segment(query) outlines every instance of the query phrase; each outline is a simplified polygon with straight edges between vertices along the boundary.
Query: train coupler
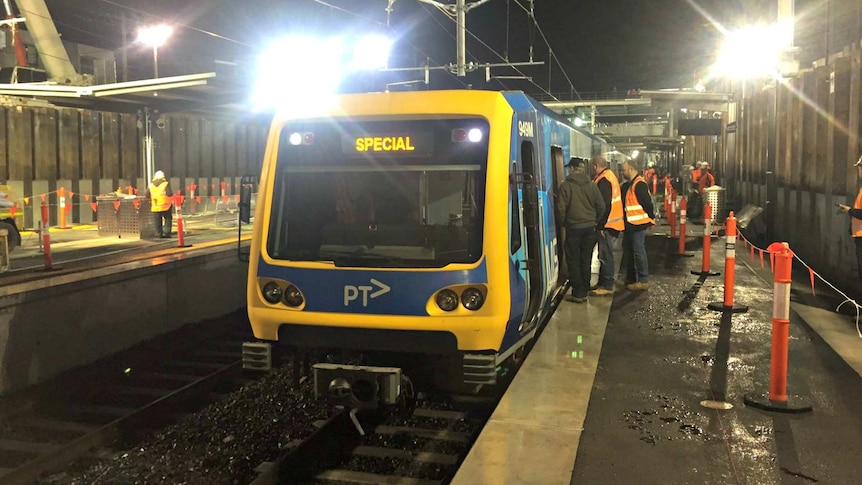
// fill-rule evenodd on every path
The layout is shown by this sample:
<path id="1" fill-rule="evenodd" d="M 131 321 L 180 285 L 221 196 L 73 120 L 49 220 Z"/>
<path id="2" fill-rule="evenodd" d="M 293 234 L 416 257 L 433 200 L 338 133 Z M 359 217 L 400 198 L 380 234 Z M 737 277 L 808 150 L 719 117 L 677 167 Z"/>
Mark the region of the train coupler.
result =
<path id="1" fill-rule="evenodd" d="M 243 342 L 242 347 L 242 368 L 245 370 L 251 370 L 268 371 L 272 369 L 272 344 L 267 342 Z"/>
<path id="2" fill-rule="evenodd" d="M 376 409 L 381 406 L 396 404 L 401 394 L 402 373 L 400 368 L 392 367 L 379 367 L 324 363 L 320 363 L 312 365 L 314 380 L 315 394 L 317 398 L 325 398 L 330 404 L 343 406 L 347 408 L 368 409 Z"/>

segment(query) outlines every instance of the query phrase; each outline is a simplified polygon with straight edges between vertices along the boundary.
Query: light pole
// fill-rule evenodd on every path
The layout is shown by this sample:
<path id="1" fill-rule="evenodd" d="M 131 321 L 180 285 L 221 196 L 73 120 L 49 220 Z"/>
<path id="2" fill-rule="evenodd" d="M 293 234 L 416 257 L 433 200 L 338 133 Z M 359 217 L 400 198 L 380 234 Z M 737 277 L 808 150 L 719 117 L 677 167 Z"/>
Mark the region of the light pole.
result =
<path id="1" fill-rule="evenodd" d="M 154 73 L 154 78 L 158 78 L 158 48 L 166 43 L 173 32 L 173 27 L 163 24 L 142 28 L 138 31 L 138 40 L 152 47 L 153 51 Z"/>

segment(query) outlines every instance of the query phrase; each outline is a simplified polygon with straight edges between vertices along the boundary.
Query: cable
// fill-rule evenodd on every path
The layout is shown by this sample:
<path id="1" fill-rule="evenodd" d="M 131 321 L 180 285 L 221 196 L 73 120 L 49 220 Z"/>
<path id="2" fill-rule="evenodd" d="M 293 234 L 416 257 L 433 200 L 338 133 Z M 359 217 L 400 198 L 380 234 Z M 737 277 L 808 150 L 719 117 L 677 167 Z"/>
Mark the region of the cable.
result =
<path id="1" fill-rule="evenodd" d="M 209 31 L 185 24 L 177 24 L 171 20 L 154 14 L 117 3 L 111 0 L 99 0 L 99 1 L 133 12 L 149 17 L 186 29 L 198 32 L 213 37 L 247 47 L 253 47 L 252 45 L 238 40 L 234 39 Z"/>
<path id="2" fill-rule="evenodd" d="M 544 93 L 551 97 L 554 101 L 560 101 L 558 98 L 527 76 L 516 66 L 509 66 L 517 72 L 532 84 Z M 508 63 L 509 61 L 504 58 L 503 56 L 474 34 L 465 26 L 465 31 L 487 49 L 502 60 Z M 447 16 L 452 22 L 456 22 L 456 20 L 447 14 Z"/>
<path id="3" fill-rule="evenodd" d="M 550 44 L 548 40 L 533 14 L 525 6 L 520 3 L 520 0 L 513 0 L 516 4 L 525 11 L 532 20 L 543 40 L 550 50 L 551 48 Z M 556 55 L 552 54 L 552 59 L 556 61 L 564 77 L 579 100 L 582 100 L 580 94 L 574 86 L 571 80 Z"/>
<path id="4" fill-rule="evenodd" d="M 456 37 L 453 33 L 448 31 L 442 23 L 428 10 L 427 5 L 423 3 L 421 6 L 426 12 L 437 24 L 442 30 L 448 34 L 454 39 Z M 467 49 L 467 54 L 472 58 L 478 62 L 478 58 L 474 55 Z M 509 90 L 509 89 L 505 84 L 498 80 L 495 81 L 502 85 L 504 89 Z M 447 12 L 437 7 L 444 15 L 449 16 Z M 464 85 L 463 80 L 461 85 Z M 456 77 L 459 81 L 461 79 Z"/>
<path id="5" fill-rule="evenodd" d="M 346 9 L 328 4 L 328 3 L 322 0 L 311 0 L 317 3 L 321 4 L 325 6 L 337 9 L 346 13 L 368 21 L 385 28 L 389 31 L 394 33 L 394 30 L 388 25 L 382 22 L 361 15 Z M 427 54 L 410 41 L 406 41 L 410 46 L 418 52 L 436 64 L 437 62 L 434 58 Z M 462 86 L 466 87 L 466 83 L 459 78 L 448 71 L 443 71 L 445 72 L 459 82 Z M 106 1 L 108 0 L 101 0 Z"/>

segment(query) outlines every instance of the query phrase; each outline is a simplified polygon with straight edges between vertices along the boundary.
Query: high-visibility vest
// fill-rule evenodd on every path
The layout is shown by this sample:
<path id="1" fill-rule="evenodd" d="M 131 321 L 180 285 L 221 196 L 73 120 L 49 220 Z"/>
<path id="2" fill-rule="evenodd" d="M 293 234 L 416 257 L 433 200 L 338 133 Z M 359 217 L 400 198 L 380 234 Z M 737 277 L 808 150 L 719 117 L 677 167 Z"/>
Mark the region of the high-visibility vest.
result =
<path id="1" fill-rule="evenodd" d="M 625 198 L 625 217 L 627 222 L 632 225 L 638 225 L 655 224 L 655 221 L 649 216 L 641 205 L 637 198 L 635 188 L 638 183 L 642 183 L 646 184 L 642 176 L 638 175 L 632 182 L 628 189 Z"/>
<path id="2" fill-rule="evenodd" d="M 715 183 L 715 179 L 713 175 L 708 171 L 704 170 L 698 181 L 698 191 L 703 192 L 705 188 L 712 187 Z"/>
<path id="3" fill-rule="evenodd" d="M 851 232 L 853 237 L 862 237 L 862 220 L 858 219 L 854 217 L 851 217 Z M 854 203 L 854 209 L 862 209 L 862 188 L 860 188 Z"/>
<path id="4" fill-rule="evenodd" d="M 600 180 L 605 179 L 610 183 L 612 191 L 611 198 L 611 204 L 609 216 L 604 228 L 614 229 L 620 231 L 624 231 L 623 208 L 620 187 L 616 175 L 610 170 L 606 168 L 593 180 L 597 185 Z"/>
<path id="5" fill-rule="evenodd" d="M 698 168 L 698 169 L 693 170 L 691 173 L 692 180 L 695 184 L 696 183 L 698 182 L 702 173 L 702 170 Z"/>
<path id="6" fill-rule="evenodd" d="M 151 182 L 149 186 L 149 189 L 151 197 L 151 212 L 162 212 L 170 209 L 172 205 L 170 197 L 165 194 L 168 186 L 168 181 L 166 180 L 158 185 L 156 185 Z"/>

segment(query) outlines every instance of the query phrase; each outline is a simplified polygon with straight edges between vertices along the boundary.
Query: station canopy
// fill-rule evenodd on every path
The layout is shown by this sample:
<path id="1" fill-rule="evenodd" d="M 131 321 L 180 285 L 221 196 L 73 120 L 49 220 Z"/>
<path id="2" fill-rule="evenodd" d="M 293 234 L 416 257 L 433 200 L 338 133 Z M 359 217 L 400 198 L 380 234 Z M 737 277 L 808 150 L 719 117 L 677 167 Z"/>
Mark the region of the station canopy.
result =
<path id="1" fill-rule="evenodd" d="M 248 86 L 219 79 L 215 72 L 202 73 L 88 86 L 74 86 L 45 83 L 0 84 L 0 95 L 19 97 L 25 100 L 32 99 L 35 106 L 40 102 L 60 107 L 68 107 L 120 113 L 134 113 L 143 108 L 149 108 L 164 113 L 180 113 L 223 116 L 247 111 Z"/>

